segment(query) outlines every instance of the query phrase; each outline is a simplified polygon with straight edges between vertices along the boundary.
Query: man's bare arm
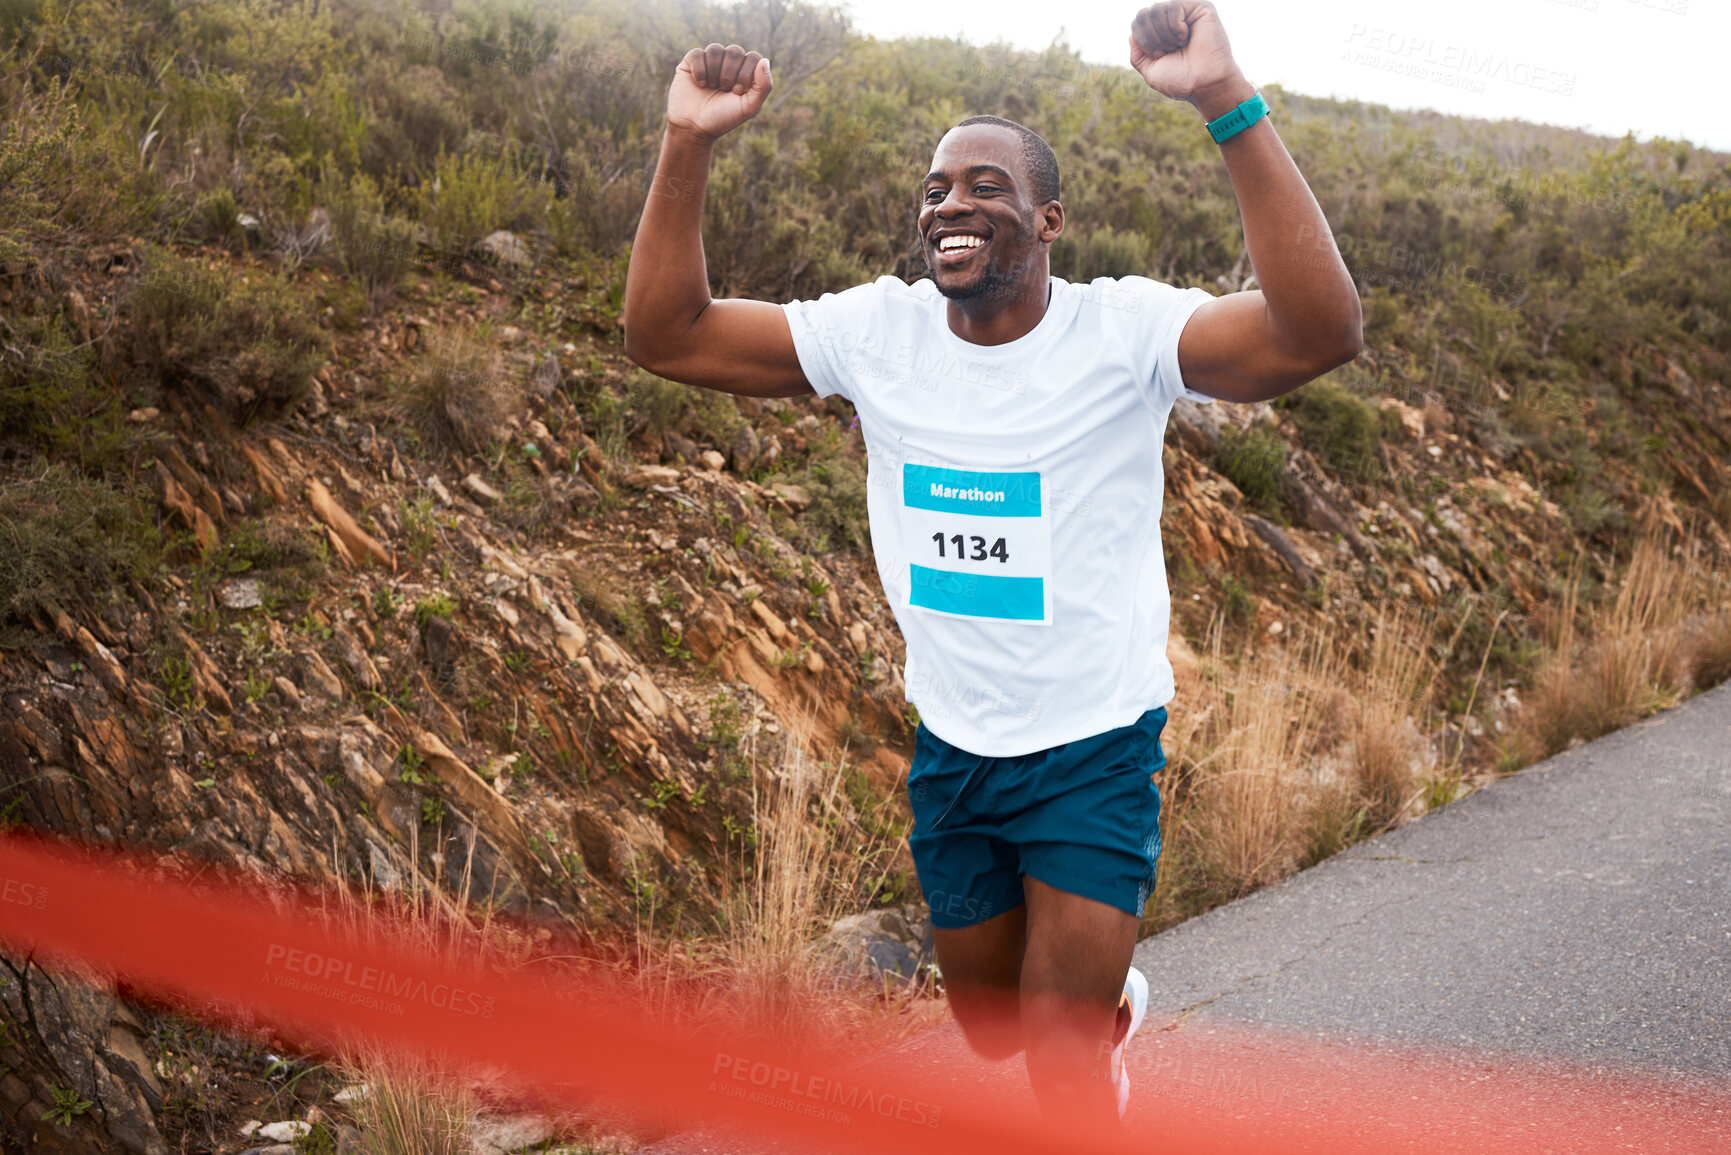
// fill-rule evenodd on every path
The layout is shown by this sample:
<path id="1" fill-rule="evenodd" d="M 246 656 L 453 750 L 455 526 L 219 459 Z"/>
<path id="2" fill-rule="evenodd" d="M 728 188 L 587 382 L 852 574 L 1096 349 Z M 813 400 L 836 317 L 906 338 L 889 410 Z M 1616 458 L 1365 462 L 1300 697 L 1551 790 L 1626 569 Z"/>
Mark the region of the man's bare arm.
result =
<path id="1" fill-rule="evenodd" d="M 757 113 L 773 86 L 768 61 L 737 46 L 713 45 L 687 53 L 669 90 L 668 121 L 655 178 L 634 241 L 627 276 L 624 318 L 626 352 L 638 365 L 669 379 L 726 392 L 756 396 L 794 396 L 813 392 L 801 369 L 785 314 L 779 305 L 751 300 L 713 300 L 710 295 L 701 235 L 703 203 L 715 140 Z"/>
<path id="2" fill-rule="evenodd" d="M 1197 309 L 1182 333 L 1177 350 L 1185 384 L 1201 393 L 1229 401 L 1263 401 L 1287 392 L 1356 357 L 1363 344 L 1361 308 L 1355 284 L 1340 257 L 1324 214 L 1271 123 L 1265 117 L 1220 146 L 1240 207 L 1249 254 L 1259 289 L 1226 295 Z M 1132 64 L 1158 92 L 1191 102 L 1208 122 L 1248 99 L 1255 91 L 1237 67 L 1214 6 L 1202 0 L 1176 0 L 1143 10 L 1134 21 L 1131 40 Z"/>

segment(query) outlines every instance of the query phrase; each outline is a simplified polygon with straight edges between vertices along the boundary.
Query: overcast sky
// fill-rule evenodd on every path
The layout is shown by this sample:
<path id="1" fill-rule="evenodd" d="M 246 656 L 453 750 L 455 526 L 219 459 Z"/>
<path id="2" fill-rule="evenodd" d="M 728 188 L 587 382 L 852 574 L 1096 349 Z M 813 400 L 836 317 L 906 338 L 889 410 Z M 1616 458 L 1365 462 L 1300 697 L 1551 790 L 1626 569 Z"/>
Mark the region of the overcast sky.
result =
<path id="1" fill-rule="evenodd" d="M 1618 136 L 1633 130 L 1641 139 L 1662 136 L 1731 151 L 1731 98 L 1726 91 L 1726 53 L 1731 50 L 1731 0 L 1348 0 L 1319 4 L 1290 0 L 1216 0 L 1236 55 L 1253 83 L 1278 83 L 1292 91 L 1494 119 L 1512 117 Z M 856 29 L 881 38 L 916 35 L 957 36 L 982 45 L 1002 40 L 1027 49 L 1044 48 L 1061 35 L 1091 63 L 1127 64 L 1129 23 L 1142 4 L 1100 0 L 860 0 L 850 5 Z"/>

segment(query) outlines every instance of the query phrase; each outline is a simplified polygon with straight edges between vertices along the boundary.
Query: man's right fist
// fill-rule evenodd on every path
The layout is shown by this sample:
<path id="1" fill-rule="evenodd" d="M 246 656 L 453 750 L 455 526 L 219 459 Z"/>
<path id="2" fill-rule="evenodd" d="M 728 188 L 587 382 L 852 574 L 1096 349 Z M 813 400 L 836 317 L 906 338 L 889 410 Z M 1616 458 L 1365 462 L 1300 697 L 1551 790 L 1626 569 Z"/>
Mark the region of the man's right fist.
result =
<path id="1" fill-rule="evenodd" d="M 769 61 L 756 52 L 748 52 L 737 45 L 711 44 L 704 48 L 689 51 L 679 65 L 669 91 L 667 116 L 670 128 L 679 128 L 713 141 L 748 120 L 760 110 L 773 87 Z"/>

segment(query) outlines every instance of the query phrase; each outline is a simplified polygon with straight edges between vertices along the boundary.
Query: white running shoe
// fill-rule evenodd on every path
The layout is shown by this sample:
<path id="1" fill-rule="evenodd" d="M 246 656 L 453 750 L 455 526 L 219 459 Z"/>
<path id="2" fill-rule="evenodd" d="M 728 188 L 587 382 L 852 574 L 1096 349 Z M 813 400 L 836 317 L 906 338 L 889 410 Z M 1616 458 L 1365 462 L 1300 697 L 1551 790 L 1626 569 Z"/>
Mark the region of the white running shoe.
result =
<path id="1" fill-rule="evenodd" d="M 1129 1082 L 1123 1059 L 1126 1046 L 1142 1025 L 1147 1010 L 1149 991 L 1147 980 L 1139 970 L 1131 966 L 1127 974 L 1118 1010 L 1118 1023 L 1115 1032 L 1115 1045 L 1111 1053 L 1109 1071 L 1116 1089 L 1118 1115 L 1122 1120 L 1128 1108 Z"/>

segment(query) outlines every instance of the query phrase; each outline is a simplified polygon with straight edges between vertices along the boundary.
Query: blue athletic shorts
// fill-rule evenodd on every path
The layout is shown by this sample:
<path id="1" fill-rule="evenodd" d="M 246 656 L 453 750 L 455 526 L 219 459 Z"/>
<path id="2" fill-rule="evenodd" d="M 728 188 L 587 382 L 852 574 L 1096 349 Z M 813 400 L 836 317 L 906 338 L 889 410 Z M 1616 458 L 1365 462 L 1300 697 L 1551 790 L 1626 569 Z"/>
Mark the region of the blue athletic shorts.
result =
<path id="1" fill-rule="evenodd" d="M 1024 902 L 1023 873 L 1060 890 L 1106 903 L 1140 918 L 1154 887 L 1160 844 L 1160 795 L 1151 776 L 1166 764 L 1159 738 L 1166 722 L 1166 710 L 1158 707 L 1128 726 L 1031 754 L 1009 757 L 981 757 L 949 745 L 920 724 L 907 784 L 915 821 L 909 845 L 936 928 L 959 928 L 978 924 Z"/>

